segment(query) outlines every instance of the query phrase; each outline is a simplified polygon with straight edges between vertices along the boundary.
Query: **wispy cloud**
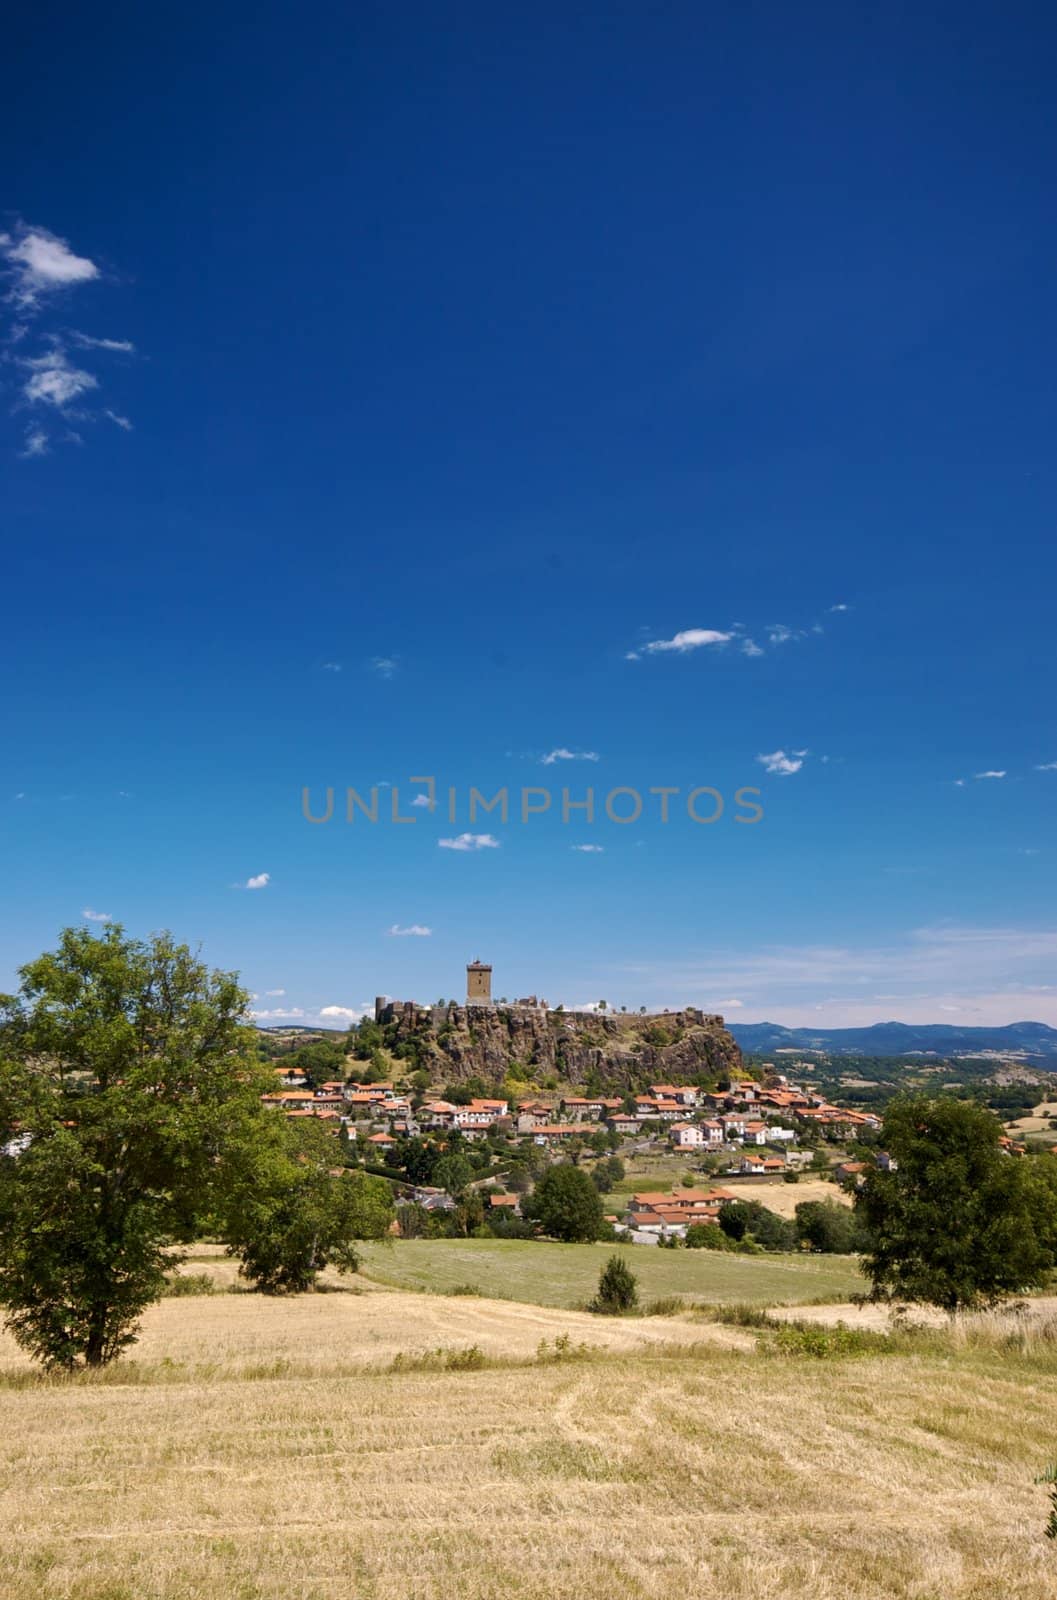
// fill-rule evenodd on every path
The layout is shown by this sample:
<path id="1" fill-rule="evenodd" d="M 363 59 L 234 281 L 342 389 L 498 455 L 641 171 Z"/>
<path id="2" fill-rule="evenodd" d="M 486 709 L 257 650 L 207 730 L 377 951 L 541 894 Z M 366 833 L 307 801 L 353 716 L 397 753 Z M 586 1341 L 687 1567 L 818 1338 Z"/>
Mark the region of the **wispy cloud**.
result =
<path id="1" fill-rule="evenodd" d="M 61 348 L 57 346 L 46 353 L 36 357 L 22 359 L 21 364 L 29 373 L 22 390 L 24 397 L 31 405 L 42 404 L 64 411 L 84 394 L 98 387 L 97 379 L 89 373 L 70 364 Z"/>
<path id="2" fill-rule="evenodd" d="M 326 661 L 321 664 L 321 670 L 334 673 L 340 673 L 342 670 L 342 663 L 335 661 Z"/>
<path id="3" fill-rule="evenodd" d="M 96 911 L 89 907 L 85 907 L 82 912 L 83 919 L 93 922 L 100 923 L 108 923 L 113 919 L 110 913 Z"/>
<path id="4" fill-rule="evenodd" d="M 452 838 L 438 840 L 439 848 L 460 852 L 479 851 L 485 849 L 495 849 L 500 847 L 498 840 L 491 834 L 477 834 L 466 832 Z"/>
<path id="5" fill-rule="evenodd" d="M 264 991 L 267 997 L 284 997 L 286 993 L 285 988 L 275 988 Z"/>
<path id="6" fill-rule="evenodd" d="M 763 766 L 768 774 L 785 776 L 794 774 L 800 771 L 804 764 L 804 759 L 808 753 L 807 749 L 788 753 L 780 749 L 768 754 L 759 754 L 755 760 Z"/>
<path id="7" fill-rule="evenodd" d="M 101 269 L 90 259 L 76 255 L 65 240 L 45 229 L 18 223 L 13 232 L 0 234 L 0 251 L 11 285 L 9 296 L 23 312 L 35 309 L 43 297 L 98 278 Z"/>
<path id="8" fill-rule="evenodd" d="M 647 656 L 666 653 L 683 655 L 708 647 L 722 648 L 731 643 L 744 657 L 755 658 L 765 655 L 768 649 L 776 649 L 786 644 L 826 632 L 821 622 L 816 621 L 809 625 L 796 626 L 783 622 L 774 622 L 752 630 L 743 622 L 732 623 L 724 629 L 708 628 L 693 628 L 679 632 L 668 638 L 652 639 L 625 652 L 625 660 L 638 661 Z M 842 602 L 827 607 L 827 613 L 846 612 L 852 608 Z M 761 634 L 766 644 L 757 641 Z"/>
<path id="9" fill-rule="evenodd" d="M 578 844 L 571 846 L 571 849 L 579 853 L 604 853 L 604 847 L 599 845 L 589 844 Z"/>
<path id="10" fill-rule="evenodd" d="M 541 762 L 545 765 L 552 765 L 558 762 L 575 761 L 597 762 L 600 758 L 598 753 L 590 750 L 573 750 L 563 747 L 557 747 L 541 757 Z"/>
<path id="11" fill-rule="evenodd" d="M 42 457 L 50 453 L 50 448 L 47 434 L 39 428 L 31 427 L 26 431 L 23 449 L 18 453 L 22 459 L 30 459 L 36 457 Z"/>
<path id="12" fill-rule="evenodd" d="M 303 1008 L 297 1007 L 280 1008 L 252 1010 L 249 1015 L 258 1020 L 272 1020 L 276 1021 L 289 1020 L 298 1020 L 304 1018 L 306 1014 Z"/>
<path id="13" fill-rule="evenodd" d="M 416 924 L 405 926 L 394 924 L 387 930 L 388 936 L 401 937 L 428 937 L 432 935 L 432 929 L 427 926 Z"/>
<path id="14" fill-rule="evenodd" d="M 704 647 L 725 645 L 734 636 L 730 633 L 712 629 L 692 628 L 677 633 L 669 639 L 659 639 L 648 642 L 633 650 L 626 653 L 625 660 L 639 660 L 642 656 L 666 653 L 686 654 Z"/>
<path id="15" fill-rule="evenodd" d="M 998 1023 L 1033 1018 L 1057 1025 L 1057 988 L 1051 982 L 1057 955 L 1057 928 L 980 927 L 938 924 L 915 928 L 884 946 L 782 944 L 745 949 L 703 948 L 692 959 L 650 960 L 626 968 L 627 978 L 646 998 L 672 1006 L 723 993 L 741 996 L 744 1010 L 756 1018 L 801 1025 L 856 1026 L 898 1017 L 909 1022 L 934 1020 L 942 1005 L 958 1005 L 978 1023 Z"/>
<path id="16" fill-rule="evenodd" d="M 270 882 L 270 873 L 266 872 L 261 873 L 250 877 L 244 882 L 235 884 L 231 886 L 237 889 L 254 890 L 260 890 L 266 888 Z"/>
<path id="17" fill-rule="evenodd" d="M 29 409 L 62 424 L 49 430 L 42 421 L 34 421 L 25 432 L 23 446 L 17 453 L 24 459 L 44 457 L 56 443 L 85 443 L 80 425 L 108 421 L 123 432 L 132 432 L 132 424 L 126 415 L 110 408 L 94 409 L 90 402 L 100 387 L 99 377 L 82 363 L 85 356 L 132 356 L 135 352 L 131 340 L 71 329 L 56 320 L 55 308 L 71 293 L 102 277 L 100 267 L 88 257 L 78 255 L 66 240 L 48 230 L 19 221 L 10 231 L 0 232 L 0 281 L 7 284 L 3 299 L 10 315 L 0 337 L 14 352 L 7 358 L 21 371 L 19 409 Z M 79 359 L 71 359 L 70 350 L 79 353 Z"/>
<path id="18" fill-rule="evenodd" d="M 135 347 L 132 341 L 116 339 L 94 337 L 75 330 L 70 335 L 71 340 L 78 348 L 91 349 L 112 353 L 131 354 L 135 352 Z"/>
<path id="19" fill-rule="evenodd" d="M 996 780 L 1003 779 L 1008 775 L 1005 769 L 990 769 L 979 772 L 974 775 L 976 781 L 985 780 Z"/>
<path id="20" fill-rule="evenodd" d="M 1050 762 L 1036 765 L 1035 770 L 1038 771 L 1057 771 L 1057 761 Z"/>
<path id="21" fill-rule="evenodd" d="M 385 679 L 391 679 L 396 673 L 398 666 L 398 658 L 394 656 L 390 657 L 380 657 L 373 657 L 369 665 L 375 674 Z"/>
<path id="22" fill-rule="evenodd" d="M 410 802 L 413 807 L 428 809 L 431 811 L 435 809 L 435 802 L 427 792 L 420 792 Z"/>

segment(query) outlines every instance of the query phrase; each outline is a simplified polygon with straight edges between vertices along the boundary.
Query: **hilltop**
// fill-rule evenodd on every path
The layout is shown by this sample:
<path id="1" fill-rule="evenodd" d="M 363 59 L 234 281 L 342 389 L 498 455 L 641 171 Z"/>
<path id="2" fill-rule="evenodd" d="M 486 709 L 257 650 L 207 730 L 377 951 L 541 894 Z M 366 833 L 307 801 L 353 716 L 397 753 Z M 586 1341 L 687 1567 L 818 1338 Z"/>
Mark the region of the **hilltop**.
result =
<path id="1" fill-rule="evenodd" d="M 423 1009 L 410 1002 L 392 1002 L 380 1009 L 377 1020 L 386 1048 L 439 1079 L 456 1082 L 473 1078 L 497 1082 L 510 1073 L 539 1081 L 549 1077 L 571 1084 L 631 1089 L 646 1081 L 688 1081 L 700 1075 L 728 1077 L 741 1071 L 741 1054 L 722 1017 L 688 1008 L 679 1012 L 648 1015 L 574 1013 L 527 1005 L 466 1006 L 453 1003 Z"/>

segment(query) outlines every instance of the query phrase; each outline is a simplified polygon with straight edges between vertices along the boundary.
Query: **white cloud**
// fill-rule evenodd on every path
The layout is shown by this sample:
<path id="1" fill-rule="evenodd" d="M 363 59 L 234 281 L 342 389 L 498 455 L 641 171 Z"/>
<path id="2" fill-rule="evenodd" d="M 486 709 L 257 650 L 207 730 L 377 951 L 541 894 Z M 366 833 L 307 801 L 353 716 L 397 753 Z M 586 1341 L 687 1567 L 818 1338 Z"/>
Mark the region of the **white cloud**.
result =
<path id="1" fill-rule="evenodd" d="M 111 914 L 103 912 L 96 911 L 89 907 L 85 907 L 82 913 L 82 917 L 86 920 L 99 923 L 109 923 L 112 919 Z"/>
<path id="2" fill-rule="evenodd" d="M 828 608 L 829 613 L 840 613 L 849 611 L 852 608 L 846 603 L 836 603 Z"/>
<path id="3" fill-rule="evenodd" d="M 411 801 L 412 806 L 431 810 L 435 809 L 435 801 L 431 799 L 427 792 L 420 792 Z"/>
<path id="4" fill-rule="evenodd" d="M 778 750 L 769 754 L 761 754 L 756 757 L 756 761 L 764 766 L 766 773 L 774 775 L 791 775 L 801 770 L 804 763 L 803 759 L 807 751 L 798 751 L 788 754 L 783 750 Z"/>
<path id="5" fill-rule="evenodd" d="M 285 988 L 276 988 L 265 991 L 267 997 L 284 997 L 286 993 Z"/>
<path id="6" fill-rule="evenodd" d="M 1055 761 L 1037 765 L 1035 770 L 1040 771 L 1057 771 L 1057 761 Z"/>
<path id="7" fill-rule="evenodd" d="M 709 629 L 695 628 L 676 633 L 672 638 L 656 640 L 646 643 L 639 650 L 627 652 L 625 659 L 632 660 L 640 659 L 642 654 L 654 654 L 670 652 L 684 654 L 703 647 L 728 643 L 733 637 L 732 633 Z"/>
<path id="8" fill-rule="evenodd" d="M 427 926 L 415 924 L 404 926 L 394 924 L 387 931 L 389 936 L 404 937 L 430 937 L 433 930 Z"/>
<path id="9" fill-rule="evenodd" d="M 829 1026 L 863 1026 L 895 1017 L 909 1023 L 935 1021 L 943 1006 L 958 1005 L 974 1023 L 998 1024 L 1033 1018 L 1057 1026 L 1057 989 L 1051 982 L 1057 955 L 1057 928 L 975 927 L 942 924 L 920 927 L 899 935 L 885 946 L 790 944 L 731 950 L 718 946 L 697 950 L 691 958 L 650 959 L 628 965 L 605 980 L 612 988 L 643 990 L 642 998 L 674 1008 L 722 991 L 742 997 L 745 1020 L 768 1020 L 792 1026 L 811 1026 L 811 1013 L 823 999 Z M 873 995 L 861 992 L 864 981 L 877 986 Z"/>
<path id="10" fill-rule="evenodd" d="M 604 853 L 604 847 L 594 844 L 579 844 L 571 846 L 571 849 L 580 853 Z"/>
<path id="11" fill-rule="evenodd" d="M 250 890 L 257 890 L 265 888 L 270 884 L 270 875 L 267 871 L 262 873 L 252 876 L 243 884 L 234 885 L 235 887 Z"/>
<path id="12" fill-rule="evenodd" d="M 773 645 L 780 645 L 802 636 L 801 631 L 793 629 L 783 624 L 776 624 L 769 627 L 767 631 L 768 640 Z"/>
<path id="13" fill-rule="evenodd" d="M 398 657 L 374 657 L 370 664 L 373 671 L 379 676 L 386 679 L 392 678 L 397 670 L 398 662 Z"/>
<path id="14" fill-rule="evenodd" d="M 32 373 L 23 386 L 23 395 L 32 404 L 47 404 L 63 411 L 76 399 L 98 386 L 97 381 L 91 374 L 70 364 L 61 348 L 57 346 L 46 354 L 24 360 L 22 364 Z"/>
<path id="15" fill-rule="evenodd" d="M 106 338 L 97 338 L 74 330 L 71 336 L 74 343 L 81 348 L 100 350 L 106 352 L 132 354 L 135 350 L 135 346 L 131 341 Z"/>
<path id="16" fill-rule="evenodd" d="M 350 1022 L 359 1020 L 370 1012 L 371 1008 L 365 1006 L 361 1008 L 354 1008 L 332 1004 L 321 1008 L 318 1014 L 321 1018 L 336 1019 Z"/>
<path id="17" fill-rule="evenodd" d="M 9 314 L 4 336 L 8 346 L 27 350 L 25 355 L 15 354 L 9 358 L 22 369 L 20 405 L 51 409 L 84 422 L 107 420 L 123 431 L 132 432 L 132 422 L 119 411 L 92 407 L 87 400 L 100 387 L 98 378 L 68 352 L 128 356 L 134 355 L 134 344 L 128 339 L 98 336 L 58 324 L 48 314 L 53 304 L 65 293 L 102 276 L 99 267 L 88 258 L 77 255 L 65 240 L 45 229 L 18 222 L 11 231 L 0 233 L 0 280 L 7 282 L 6 306 L 17 308 L 13 317 Z M 38 427 L 28 429 L 23 450 L 18 452 L 23 459 L 47 455 L 52 445 L 84 442 L 81 434 L 70 428 L 48 436 Z M 29 348 L 38 323 L 43 324 L 37 350 L 31 354 Z"/>
<path id="18" fill-rule="evenodd" d="M 998 770 L 992 769 L 979 772 L 974 775 L 976 780 L 1001 779 L 1005 778 L 1007 774 L 1006 770 Z"/>
<path id="19" fill-rule="evenodd" d="M 441 848 L 462 852 L 499 848 L 499 841 L 490 834 L 476 834 L 465 832 L 453 838 L 439 840 L 437 845 Z"/>
<path id="20" fill-rule="evenodd" d="M 751 638 L 744 638 L 741 643 L 741 650 L 743 654 L 749 657 L 760 657 L 765 654 L 764 650 Z"/>
<path id="21" fill-rule="evenodd" d="M 576 751 L 563 747 L 559 747 L 552 750 L 541 758 L 542 765 L 552 765 L 560 761 L 580 761 L 597 762 L 600 758 L 597 752 L 585 750 Z"/>
<path id="22" fill-rule="evenodd" d="M 19 224 L 14 235 L 0 234 L 0 250 L 13 283 L 11 298 L 24 309 L 36 307 L 42 295 L 99 278 L 99 268 L 88 258 L 77 256 L 64 240 L 44 229 Z"/>
<path id="23" fill-rule="evenodd" d="M 50 448 L 47 434 L 39 428 L 31 428 L 26 432 L 24 446 L 20 454 L 23 459 L 30 459 L 36 457 L 41 457 L 49 453 Z"/>
<path id="24" fill-rule="evenodd" d="M 294 1020 L 304 1018 L 306 1013 L 303 1008 L 294 1007 L 290 1008 L 279 1008 L 259 1010 L 251 1010 L 250 1015 L 259 1020 Z"/>
<path id="25" fill-rule="evenodd" d="M 342 670 L 342 663 L 335 661 L 327 661 L 322 663 L 322 670 L 339 674 Z"/>

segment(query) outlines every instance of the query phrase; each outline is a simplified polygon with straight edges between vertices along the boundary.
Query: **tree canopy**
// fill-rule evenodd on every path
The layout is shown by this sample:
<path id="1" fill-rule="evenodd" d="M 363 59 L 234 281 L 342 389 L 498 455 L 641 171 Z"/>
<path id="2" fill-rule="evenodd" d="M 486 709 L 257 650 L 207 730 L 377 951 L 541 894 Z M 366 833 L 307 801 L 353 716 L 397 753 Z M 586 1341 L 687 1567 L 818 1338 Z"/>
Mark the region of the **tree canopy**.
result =
<path id="1" fill-rule="evenodd" d="M 1008 1155 L 1000 1145 L 1001 1127 L 993 1113 L 973 1102 L 913 1095 L 892 1102 L 885 1113 L 882 1140 L 896 1170 L 869 1169 L 855 1206 L 872 1240 L 863 1265 L 872 1283 L 871 1298 L 933 1303 L 951 1312 L 997 1302 L 1002 1297 L 1042 1285 L 1053 1265 L 1057 1243 L 1057 1194 L 1042 1167 L 1049 1157 L 1036 1162 Z"/>
<path id="2" fill-rule="evenodd" d="M 167 933 L 139 943 L 114 925 L 99 935 L 75 928 L 63 932 L 58 948 L 21 968 L 19 995 L 0 999 L 0 1171 L 0 1301 L 16 1340 L 49 1368 L 104 1365 L 134 1340 L 139 1315 L 162 1290 L 165 1274 L 180 1256 L 171 1246 L 192 1237 L 197 1218 L 216 1204 L 231 1151 L 244 1148 L 250 1126 L 262 1118 L 260 1095 L 268 1076 L 261 1076 L 253 1033 L 242 1024 L 248 997 L 233 974 L 213 971 Z"/>
<path id="3" fill-rule="evenodd" d="M 570 1164 L 561 1163 L 550 1168 L 540 1177 L 532 1194 L 522 1205 L 523 1214 L 553 1238 L 567 1242 L 597 1240 L 605 1229 L 602 1200 L 592 1179 L 585 1171 Z"/>

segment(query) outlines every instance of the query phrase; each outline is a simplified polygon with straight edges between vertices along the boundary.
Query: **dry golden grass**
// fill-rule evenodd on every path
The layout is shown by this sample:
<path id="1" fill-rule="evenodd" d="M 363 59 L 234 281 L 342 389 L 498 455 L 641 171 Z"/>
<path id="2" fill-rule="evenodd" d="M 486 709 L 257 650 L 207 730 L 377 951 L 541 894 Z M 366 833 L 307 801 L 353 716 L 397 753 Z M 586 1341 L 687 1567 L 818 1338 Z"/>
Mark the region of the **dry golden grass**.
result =
<path id="1" fill-rule="evenodd" d="M 231 1295 L 169 1301 L 151 1310 L 132 1362 L 104 1381 L 26 1382 L 25 1365 L 7 1344 L 0 1357 L 0 1521 L 7 1600 L 529 1600 L 658 1600 L 704 1593 L 739 1600 L 808 1595 L 814 1600 L 1040 1600 L 1053 1595 L 1057 1553 L 1043 1535 L 1047 1495 L 1033 1480 L 1057 1452 L 1057 1365 L 969 1349 L 829 1362 L 763 1356 L 744 1329 L 709 1328 L 682 1318 L 611 1322 L 544 1307 L 377 1291 L 274 1301 Z M 473 1343 L 511 1362 L 474 1371 L 384 1372 L 394 1353 Z M 556 1363 L 552 1340 L 563 1333 L 605 1351 Z M 550 1340 L 548 1360 L 534 1359 L 539 1339 Z"/>
<path id="2" fill-rule="evenodd" d="M 850 1206 L 853 1198 L 837 1184 L 819 1179 L 802 1178 L 796 1184 L 759 1182 L 743 1180 L 732 1181 L 721 1177 L 715 1181 L 724 1186 L 740 1200 L 756 1200 L 780 1216 L 791 1219 L 794 1215 L 796 1206 L 807 1201 L 831 1201 Z"/>

